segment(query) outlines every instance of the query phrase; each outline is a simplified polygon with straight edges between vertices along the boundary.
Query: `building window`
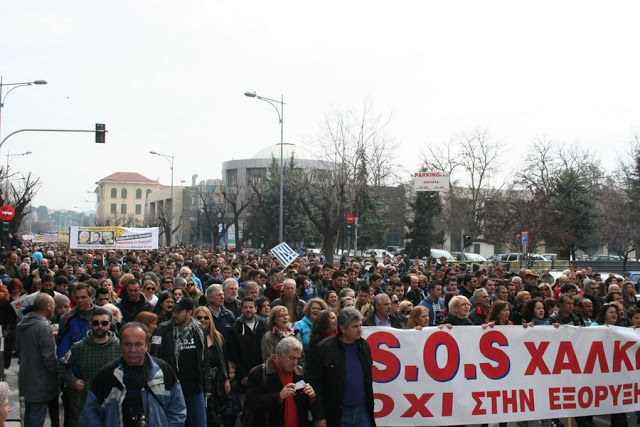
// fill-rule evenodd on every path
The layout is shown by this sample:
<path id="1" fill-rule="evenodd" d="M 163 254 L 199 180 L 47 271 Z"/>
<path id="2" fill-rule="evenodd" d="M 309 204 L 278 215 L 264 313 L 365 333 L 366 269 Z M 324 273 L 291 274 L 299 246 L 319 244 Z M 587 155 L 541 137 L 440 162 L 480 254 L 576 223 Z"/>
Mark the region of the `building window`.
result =
<path id="1" fill-rule="evenodd" d="M 111 198 L 116 198 L 117 196 L 117 192 L 116 188 L 112 188 L 111 191 Z"/>
<path id="2" fill-rule="evenodd" d="M 121 191 L 121 197 L 122 199 L 126 199 L 127 197 L 127 190 L 126 188 L 122 188 Z"/>
<path id="3" fill-rule="evenodd" d="M 110 210 L 111 214 L 116 214 L 116 204 L 111 204 L 110 206 Z"/>
<path id="4" fill-rule="evenodd" d="M 142 197 L 142 190 L 140 189 L 136 189 L 136 199 L 141 199 Z"/>
<path id="5" fill-rule="evenodd" d="M 232 170 L 227 170 L 227 178 L 226 182 L 227 186 L 232 187 L 237 185 L 237 169 L 230 169 Z"/>
<path id="6" fill-rule="evenodd" d="M 146 191 L 146 197 L 148 197 L 151 192 L 150 188 L 149 190 L 148 188 Z"/>
<path id="7" fill-rule="evenodd" d="M 141 215 L 141 211 L 142 205 L 140 204 L 136 204 L 135 207 L 135 214 L 137 215 Z"/>
<path id="8" fill-rule="evenodd" d="M 125 204 L 121 204 L 121 214 L 126 214 L 127 212 L 127 205 Z"/>

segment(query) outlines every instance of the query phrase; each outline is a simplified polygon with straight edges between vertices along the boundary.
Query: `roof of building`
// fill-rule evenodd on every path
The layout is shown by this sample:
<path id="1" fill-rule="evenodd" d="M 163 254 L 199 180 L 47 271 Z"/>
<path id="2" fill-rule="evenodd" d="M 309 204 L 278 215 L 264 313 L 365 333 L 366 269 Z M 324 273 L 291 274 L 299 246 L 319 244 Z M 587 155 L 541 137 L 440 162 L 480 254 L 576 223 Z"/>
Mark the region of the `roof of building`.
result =
<path id="1" fill-rule="evenodd" d="M 292 155 L 295 158 L 299 160 L 311 160 L 318 159 L 308 149 L 288 143 L 283 143 L 283 159 L 290 159 Z M 263 159 L 280 158 L 280 144 L 275 144 L 261 150 L 252 157 L 254 159 Z"/>
<path id="2" fill-rule="evenodd" d="M 147 183 L 158 183 L 157 181 L 149 179 L 138 173 L 134 172 L 117 172 L 99 180 L 99 182 L 105 181 L 124 182 Z"/>

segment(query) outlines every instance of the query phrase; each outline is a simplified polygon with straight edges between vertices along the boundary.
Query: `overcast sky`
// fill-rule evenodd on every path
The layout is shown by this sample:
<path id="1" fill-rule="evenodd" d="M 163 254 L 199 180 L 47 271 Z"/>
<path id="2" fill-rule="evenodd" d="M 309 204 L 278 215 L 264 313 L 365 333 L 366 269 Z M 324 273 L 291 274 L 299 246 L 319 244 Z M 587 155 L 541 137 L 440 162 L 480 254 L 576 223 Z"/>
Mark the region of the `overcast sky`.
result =
<path id="1" fill-rule="evenodd" d="M 320 121 L 331 110 L 361 105 L 363 99 L 369 99 L 378 113 L 393 115 L 389 130 L 400 144 L 400 161 L 406 177 L 419 167 L 419 156 L 426 144 L 441 144 L 463 131 L 481 127 L 510 148 L 504 166 L 514 167 L 536 137 L 543 136 L 563 143 L 579 143 L 594 150 L 608 168 L 615 167 L 615 158 L 625 150 L 631 137 L 640 127 L 640 56 L 638 52 L 640 3 L 636 1 L 597 2 L 587 1 L 329 1 L 313 3 L 297 1 L 108 1 L 0 1 L 0 73 L 6 83 L 46 79 L 49 85 L 18 88 L 7 97 L 2 116 L 2 136 L 21 128 L 93 129 L 95 122 L 105 123 L 109 131 L 106 145 L 96 145 L 92 134 L 19 134 L 9 139 L 0 151 L 3 164 L 7 153 L 34 151 L 32 155 L 12 159 L 12 170 L 24 173 L 31 171 L 42 179 L 42 187 L 34 202 L 53 208 L 88 210 L 94 208 L 94 182 L 117 171 L 135 171 L 168 185 L 170 181 L 168 162 L 147 152 L 175 153 L 175 182 L 221 177 L 222 161 L 249 158 L 266 146 L 280 142 L 276 111 L 265 103 L 242 96 L 248 90 L 270 98 L 285 98 L 285 142 L 301 143 L 317 134 Z"/>

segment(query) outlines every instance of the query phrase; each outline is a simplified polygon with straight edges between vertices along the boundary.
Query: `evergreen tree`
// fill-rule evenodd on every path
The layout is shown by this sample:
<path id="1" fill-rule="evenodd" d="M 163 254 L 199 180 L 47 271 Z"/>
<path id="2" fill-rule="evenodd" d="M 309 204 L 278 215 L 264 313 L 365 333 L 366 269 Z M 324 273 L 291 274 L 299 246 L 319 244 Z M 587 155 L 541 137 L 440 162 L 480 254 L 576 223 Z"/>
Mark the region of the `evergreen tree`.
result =
<path id="1" fill-rule="evenodd" d="M 432 244 L 442 239 L 441 233 L 436 233 L 435 221 L 437 216 L 442 212 L 442 204 L 438 192 L 417 192 L 415 198 L 409 202 L 410 214 L 410 219 L 407 220 L 407 226 L 408 230 L 406 237 L 408 241 L 405 252 L 411 257 L 421 257 L 429 256 Z"/>
<path id="2" fill-rule="evenodd" d="M 568 169 L 554 180 L 548 207 L 549 214 L 546 218 L 545 236 L 545 242 L 550 245 L 555 245 L 566 248 L 571 255 L 572 259 L 575 259 L 575 253 L 577 249 L 587 250 L 594 245 L 595 234 L 594 236 L 596 215 L 595 204 L 588 187 L 581 181 L 579 173 L 573 169 Z"/>

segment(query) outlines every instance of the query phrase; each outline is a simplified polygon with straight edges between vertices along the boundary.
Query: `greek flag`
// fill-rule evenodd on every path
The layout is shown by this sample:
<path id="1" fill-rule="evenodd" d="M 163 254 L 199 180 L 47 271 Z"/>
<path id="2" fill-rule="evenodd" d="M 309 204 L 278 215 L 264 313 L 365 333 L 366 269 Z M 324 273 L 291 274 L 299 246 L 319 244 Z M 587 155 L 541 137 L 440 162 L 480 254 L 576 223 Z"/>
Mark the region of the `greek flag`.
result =
<path id="1" fill-rule="evenodd" d="M 285 268 L 298 257 L 298 254 L 293 250 L 284 242 L 271 249 L 271 253 L 282 263 Z"/>

